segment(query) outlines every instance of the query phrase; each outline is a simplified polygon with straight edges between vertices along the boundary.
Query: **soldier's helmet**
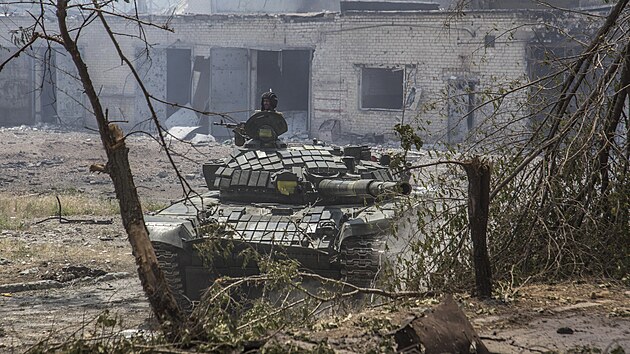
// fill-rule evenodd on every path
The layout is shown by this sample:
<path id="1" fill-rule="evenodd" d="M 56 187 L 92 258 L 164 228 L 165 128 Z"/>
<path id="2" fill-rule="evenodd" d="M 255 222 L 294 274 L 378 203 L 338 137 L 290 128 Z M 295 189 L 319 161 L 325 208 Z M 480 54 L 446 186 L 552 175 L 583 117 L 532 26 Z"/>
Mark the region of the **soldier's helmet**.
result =
<path id="1" fill-rule="evenodd" d="M 261 111 L 268 110 L 276 111 L 275 110 L 276 108 L 278 103 L 278 99 L 276 94 L 272 92 L 265 92 L 261 97 Z M 264 102 L 266 98 L 269 101 L 270 105 L 270 109 L 265 109 Z"/>

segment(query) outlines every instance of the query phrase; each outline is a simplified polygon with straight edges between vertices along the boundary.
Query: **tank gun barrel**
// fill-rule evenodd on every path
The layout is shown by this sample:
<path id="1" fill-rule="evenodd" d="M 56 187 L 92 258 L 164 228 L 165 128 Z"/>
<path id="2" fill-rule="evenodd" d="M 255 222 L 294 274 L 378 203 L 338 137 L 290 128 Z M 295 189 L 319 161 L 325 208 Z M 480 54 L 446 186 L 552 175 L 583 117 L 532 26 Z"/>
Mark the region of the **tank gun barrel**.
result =
<path id="1" fill-rule="evenodd" d="M 340 180 L 324 179 L 319 182 L 318 191 L 322 194 L 328 196 L 359 197 L 370 197 L 375 198 L 386 193 L 409 195 L 412 189 L 410 184 L 406 182 L 388 182 L 371 179 L 349 180 Z"/>

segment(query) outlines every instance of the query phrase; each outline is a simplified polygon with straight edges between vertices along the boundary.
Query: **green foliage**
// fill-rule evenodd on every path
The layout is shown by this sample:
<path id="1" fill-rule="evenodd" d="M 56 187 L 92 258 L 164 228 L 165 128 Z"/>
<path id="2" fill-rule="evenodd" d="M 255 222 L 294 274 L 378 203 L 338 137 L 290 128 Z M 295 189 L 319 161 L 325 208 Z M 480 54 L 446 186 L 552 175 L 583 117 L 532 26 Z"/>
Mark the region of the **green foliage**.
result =
<path id="1" fill-rule="evenodd" d="M 193 314 L 203 325 L 204 343 L 198 348 L 204 350 L 214 350 L 219 347 L 232 348 L 241 348 L 250 342 L 263 340 L 277 331 L 306 326 L 314 320 L 312 312 L 319 302 L 301 287 L 302 279 L 297 275 L 298 263 L 292 260 L 274 260 L 270 258 L 258 256 L 260 275 L 244 278 L 231 279 L 227 278 L 218 279 L 209 289 Z"/>
<path id="2" fill-rule="evenodd" d="M 418 136 L 416 132 L 410 125 L 406 124 L 396 124 L 394 129 L 399 137 L 401 142 L 401 146 L 403 150 L 407 151 L 414 147 L 418 150 L 422 149 L 423 143 L 422 139 Z"/>

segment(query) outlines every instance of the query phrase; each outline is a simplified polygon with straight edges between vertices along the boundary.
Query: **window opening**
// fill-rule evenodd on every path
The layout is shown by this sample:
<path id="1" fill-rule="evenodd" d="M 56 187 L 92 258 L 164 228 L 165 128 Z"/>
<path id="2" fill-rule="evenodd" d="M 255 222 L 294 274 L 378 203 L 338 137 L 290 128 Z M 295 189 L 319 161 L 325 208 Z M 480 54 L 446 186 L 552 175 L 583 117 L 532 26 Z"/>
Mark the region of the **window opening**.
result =
<path id="1" fill-rule="evenodd" d="M 361 68 L 361 94 L 360 107 L 363 109 L 403 109 L 403 88 L 404 70 L 400 68 L 393 69 L 389 68 L 364 68 Z"/>
<path id="2" fill-rule="evenodd" d="M 494 48 L 496 43 L 496 36 L 492 35 L 485 35 L 484 40 L 484 44 L 485 48 Z"/>

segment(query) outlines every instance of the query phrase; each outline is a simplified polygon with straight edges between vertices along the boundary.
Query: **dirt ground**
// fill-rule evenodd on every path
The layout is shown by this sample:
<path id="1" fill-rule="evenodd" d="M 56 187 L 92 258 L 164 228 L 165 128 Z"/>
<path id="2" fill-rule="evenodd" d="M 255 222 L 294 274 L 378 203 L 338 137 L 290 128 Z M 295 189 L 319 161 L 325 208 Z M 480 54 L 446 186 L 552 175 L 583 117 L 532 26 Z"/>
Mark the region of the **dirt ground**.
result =
<path id="1" fill-rule="evenodd" d="M 97 133 L 88 131 L 72 131 L 53 126 L 34 127 L 0 128 L 1 161 L 0 187 L 4 192 L 27 193 L 50 193 L 54 191 L 74 190 L 100 197 L 115 197 L 108 175 L 88 172 L 92 164 L 105 163 L 105 153 Z M 130 151 L 130 161 L 136 185 L 141 198 L 158 202 L 169 202 L 181 197 L 182 190 L 164 152 L 156 141 L 147 135 L 136 134 L 128 137 L 126 141 Z M 194 146 L 173 140 L 170 146 L 173 153 L 173 158 L 183 177 L 194 187 L 201 187 L 204 183 L 201 174 L 201 163 L 226 156 L 231 151 L 232 147 L 216 143 Z"/>
<path id="2" fill-rule="evenodd" d="M 41 339 L 61 340 L 78 330 L 78 336 L 94 326 L 94 319 L 108 309 L 113 316 L 120 314 L 124 320 L 121 329 L 148 328 L 153 321 L 136 274 L 130 247 L 119 219 L 115 217 L 86 215 L 69 217 L 89 222 L 60 223 L 56 220 L 29 219 L 21 229 L 0 229 L 0 352 L 22 352 Z M 456 297 L 487 346 L 496 353 L 587 352 L 630 352 L 630 288 L 596 279 L 586 282 L 562 284 L 530 285 L 517 289 L 503 287 L 501 293 L 505 301 L 481 302 L 462 295 Z M 58 127 L 20 128 L 0 128 L 0 195 L 19 197 L 71 193 L 97 198 L 114 199 L 112 186 L 107 176 L 88 172 L 90 164 L 105 162 L 105 158 L 98 135 L 88 132 L 67 131 Z M 147 203 L 163 206 L 182 197 L 182 191 L 164 153 L 156 142 L 144 135 L 133 135 L 127 139 L 134 175 L 140 196 Z M 374 310 L 368 313 L 348 317 L 323 319 L 328 325 L 315 332 L 304 332 L 314 341 L 324 341 L 341 352 L 363 352 L 366 336 L 372 335 L 366 328 L 364 318 L 378 324 L 378 318 L 391 318 L 391 310 Z M 233 149 L 222 144 L 196 146 L 174 143 L 176 163 L 191 186 L 203 190 L 200 162 L 225 156 Z M 426 301 L 420 301 L 408 311 L 418 311 L 426 307 Z"/>
<path id="3" fill-rule="evenodd" d="M 73 222 L 61 223 L 55 219 L 44 221 L 45 217 L 30 218 L 21 229 L 0 229 L 0 352 L 21 352 L 38 341 L 50 337 L 59 339 L 81 328 L 107 309 L 124 315 L 125 328 L 136 328 L 152 316 L 137 278 L 131 249 L 119 217 L 110 215 L 73 215 L 66 218 Z M 109 200 L 116 203 L 112 184 L 107 175 L 88 172 L 90 164 L 105 163 L 105 154 L 98 135 L 94 132 L 69 130 L 54 126 L 0 128 L 0 194 L 4 199 L 58 195 L 62 204 L 71 196 Z M 183 190 L 164 152 L 156 141 L 145 135 L 131 135 L 127 140 L 134 177 L 139 194 L 144 203 L 158 208 L 182 198 Z M 233 148 L 219 144 L 193 146 L 175 141 L 170 145 L 174 152 L 173 158 L 186 181 L 194 189 L 203 191 L 204 180 L 201 176 L 201 163 L 226 156 Z"/>

